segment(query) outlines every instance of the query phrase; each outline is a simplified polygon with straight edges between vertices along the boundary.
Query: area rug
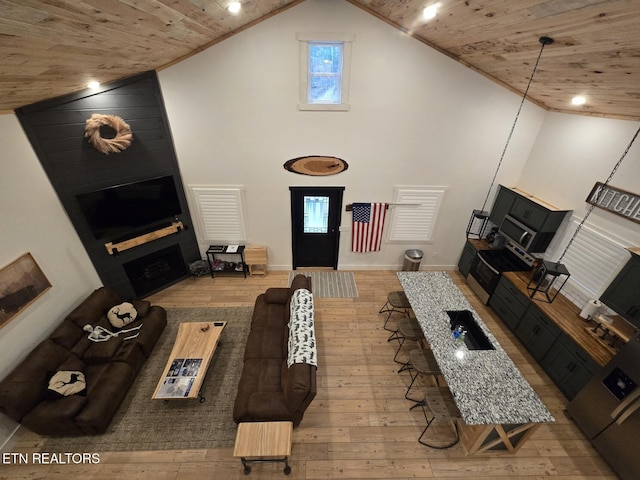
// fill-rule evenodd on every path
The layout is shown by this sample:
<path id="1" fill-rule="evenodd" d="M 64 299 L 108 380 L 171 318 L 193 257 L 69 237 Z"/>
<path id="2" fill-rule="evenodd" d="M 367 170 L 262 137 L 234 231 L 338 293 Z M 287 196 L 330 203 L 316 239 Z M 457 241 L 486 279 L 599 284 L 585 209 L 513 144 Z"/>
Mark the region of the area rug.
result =
<path id="1" fill-rule="evenodd" d="M 40 450 L 48 452 L 92 452 L 194 449 L 207 448 L 221 448 L 233 446 L 236 432 L 236 425 L 233 421 L 232 412 L 242 367 L 242 359 L 250 324 L 253 307 L 227 307 L 223 308 L 167 308 L 168 324 L 152 353 L 142 369 L 106 433 L 94 436 L 55 438 L 47 438 Z M 198 399 L 166 401 L 150 399 L 162 374 L 176 337 L 179 322 L 228 321 L 207 373 L 201 392 L 206 400 L 200 404 Z"/>
<path id="2" fill-rule="evenodd" d="M 315 297 L 322 298 L 353 298 L 358 297 L 358 293 L 353 272 L 329 271 L 310 272 L 304 271 L 294 271 L 289 273 L 289 286 L 295 275 L 300 274 L 311 277 L 312 285 L 312 290 Z"/>

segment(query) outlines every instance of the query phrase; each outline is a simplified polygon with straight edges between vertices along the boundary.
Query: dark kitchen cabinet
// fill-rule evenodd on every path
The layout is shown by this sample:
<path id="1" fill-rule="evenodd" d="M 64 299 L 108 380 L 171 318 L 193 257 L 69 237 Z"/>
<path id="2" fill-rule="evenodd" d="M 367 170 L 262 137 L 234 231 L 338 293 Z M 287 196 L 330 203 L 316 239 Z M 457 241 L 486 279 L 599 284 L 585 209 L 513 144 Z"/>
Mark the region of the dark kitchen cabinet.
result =
<path id="1" fill-rule="evenodd" d="M 519 272 L 507 272 L 501 278 L 488 303 L 495 312 L 515 334 L 519 341 L 540 364 L 555 384 L 568 399 L 572 399 L 593 376 L 611 357 L 609 351 L 603 356 L 604 348 L 580 326 L 577 330 L 573 327 L 579 312 L 578 307 L 562 296 L 554 304 L 539 303 L 530 299 L 526 292 L 527 277 Z"/>
<path id="2" fill-rule="evenodd" d="M 466 277 L 468 275 L 471 268 L 471 265 L 478 251 L 473 244 L 467 241 L 463 250 L 460 258 L 458 264 L 459 271 Z"/>
<path id="3" fill-rule="evenodd" d="M 537 232 L 539 240 L 534 251 L 544 252 L 560 226 L 568 210 L 561 210 L 518 189 L 513 189 L 500 185 L 489 218 L 491 222 L 499 226 L 507 213 L 508 214 Z"/>
<path id="4" fill-rule="evenodd" d="M 514 202 L 509 212 L 510 215 L 537 231 L 544 231 L 543 229 L 546 221 L 550 214 L 548 210 L 527 199 L 521 197 L 517 197 Z"/>
<path id="5" fill-rule="evenodd" d="M 544 357 L 541 364 L 544 369 L 557 386 L 570 401 L 574 397 L 599 369 L 599 365 L 594 361 L 579 347 L 565 335 L 560 335 Z"/>
<path id="6" fill-rule="evenodd" d="M 512 191 L 512 190 L 500 185 L 488 219 L 494 224 L 500 226 L 505 215 L 509 213 L 511 210 L 517 197 L 516 193 Z"/>
<path id="7" fill-rule="evenodd" d="M 530 303 L 528 298 L 524 295 L 509 281 L 502 276 L 495 290 L 489 300 L 489 304 L 496 312 L 501 319 L 511 330 L 515 330 L 523 317 Z"/>
<path id="8" fill-rule="evenodd" d="M 540 361 L 549 350 L 557 338 L 560 336 L 561 332 L 558 327 L 532 304 L 531 304 L 514 331 L 516 335 L 527 349 L 537 361 Z"/>
<path id="9" fill-rule="evenodd" d="M 632 251 L 632 256 L 620 272 L 614 279 L 599 299 L 624 318 L 635 325 L 636 327 L 640 327 L 640 256 Z"/>

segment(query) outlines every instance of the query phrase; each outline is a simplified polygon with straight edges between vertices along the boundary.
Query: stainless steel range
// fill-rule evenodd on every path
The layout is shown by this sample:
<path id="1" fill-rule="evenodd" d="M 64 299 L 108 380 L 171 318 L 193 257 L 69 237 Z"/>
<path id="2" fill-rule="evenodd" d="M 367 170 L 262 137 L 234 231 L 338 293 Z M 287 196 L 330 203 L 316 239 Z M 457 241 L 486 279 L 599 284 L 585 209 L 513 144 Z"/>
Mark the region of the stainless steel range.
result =
<path id="1" fill-rule="evenodd" d="M 531 271 L 534 262 L 534 258 L 525 252 L 521 247 L 511 240 L 508 240 L 503 249 L 482 250 L 478 251 L 467 277 L 467 282 L 476 295 L 481 299 L 484 304 L 487 304 L 491 295 L 495 289 L 503 272 L 510 271 Z"/>

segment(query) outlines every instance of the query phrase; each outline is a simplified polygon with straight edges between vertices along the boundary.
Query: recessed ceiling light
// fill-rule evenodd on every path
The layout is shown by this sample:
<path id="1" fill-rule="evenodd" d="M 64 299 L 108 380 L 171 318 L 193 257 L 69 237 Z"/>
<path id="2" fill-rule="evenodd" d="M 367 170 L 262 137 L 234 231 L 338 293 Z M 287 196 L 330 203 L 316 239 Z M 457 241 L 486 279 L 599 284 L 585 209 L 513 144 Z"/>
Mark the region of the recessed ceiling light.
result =
<path id="1" fill-rule="evenodd" d="M 438 9 L 437 4 L 432 4 L 424 8 L 423 13 L 423 18 L 427 20 L 432 19 L 437 15 L 437 13 Z"/>
<path id="2" fill-rule="evenodd" d="M 237 1 L 234 1 L 229 4 L 227 8 L 229 12 L 234 14 L 238 13 L 241 9 L 241 2 Z"/>
<path id="3" fill-rule="evenodd" d="M 96 89 L 100 86 L 100 82 L 96 81 L 92 81 L 87 84 L 87 86 L 88 88 L 96 90 L 94 89 Z"/>
<path id="4" fill-rule="evenodd" d="M 586 102 L 586 98 L 583 96 L 574 96 L 571 100 L 572 105 L 577 105 L 575 106 L 584 105 Z"/>

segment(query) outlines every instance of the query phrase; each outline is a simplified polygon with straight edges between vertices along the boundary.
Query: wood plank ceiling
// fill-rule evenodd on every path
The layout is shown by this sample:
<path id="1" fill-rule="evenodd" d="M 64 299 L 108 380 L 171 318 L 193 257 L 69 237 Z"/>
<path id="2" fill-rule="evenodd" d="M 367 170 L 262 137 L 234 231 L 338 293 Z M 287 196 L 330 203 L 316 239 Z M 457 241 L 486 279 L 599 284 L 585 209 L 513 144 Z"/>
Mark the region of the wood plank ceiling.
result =
<path id="1" fill-rule="evenodd" d="M 427 22 L 422 17 L 422 11 L 433 0 L 345 0 L 521 95 L 526 86 L 540 49 L 539 37 L 550 36 L 555 42 L 545 48 L 529 94 L 531 100 L 549 110 L 617 118 L 640 119 L 640 0 L 439 0 L 439 15 Z M 300 3 L 305 0 L 243 0 L 241 12 L 235 15 L 227 12 L 228 0 L 0 0 L 0 111 L 5 112 L 46 99 L 82 90 L 87 82 L 94 79 L 104 83 L 150 70 L 166 67 Z M 573 107 L 569 100 L 575 95 L 585 95 L 587 104 Z"/>

